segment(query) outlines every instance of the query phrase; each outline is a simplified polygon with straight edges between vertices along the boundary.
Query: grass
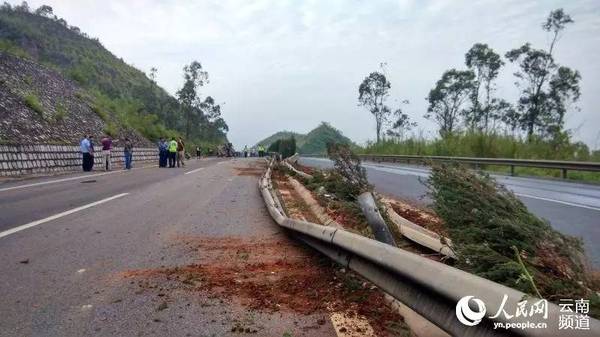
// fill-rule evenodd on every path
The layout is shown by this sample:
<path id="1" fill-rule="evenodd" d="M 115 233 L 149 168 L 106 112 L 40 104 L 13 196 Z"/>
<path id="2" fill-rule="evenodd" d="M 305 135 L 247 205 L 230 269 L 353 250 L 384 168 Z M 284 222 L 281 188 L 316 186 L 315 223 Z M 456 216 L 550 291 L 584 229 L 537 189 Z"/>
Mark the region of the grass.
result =
<path id="1" fill-rule="evenodd" d="M 366 154 L 412 155 L 431 156 L 447 156 L 493 158 L 539 159 L 546 160 L 581 161 L 591 161 L 600 162 L 600 150 L 592 150 L 584 143 L 571 141 L 567 135 L 558 140 L 549 140 L 536 137 L 529 140 L 514 136 L 501 134 L 463 133 L 436 139 L 427 139 L 422 136 L 416 135 L 410 138 L 399 140 L 385 140 L 378 143 L 370 143 L 359 151 Z M 515 167 L 515 174 L 526 176 L 540 176 L 561 178 L 561 170 L 525 167 Z M 574 171 L 568 171 L 568 179 L 600 182 L 600 174 L 592 172 Z M 510 174 L 510 168 L 506 166 L 486 165 L 479 168 L 488 171 Z"/>
<path id="2" fill-rule="evenodd" d="M 35 112 L 41 117 L 43 118 L 44 112 L 43 107 L 38 97 L 33 93 L 27 93 L 23 98 L 23 100 L 26 106 L 27 106 Z"/>
<path id="3" fill-rule="evenodd" d="M 60 122 L 63 121 L 66 116 L 68 112 L 65 106 L 62 102 L 58 102 L 55 108 L 55 113 L 54 118 L 56 122 Z"/>

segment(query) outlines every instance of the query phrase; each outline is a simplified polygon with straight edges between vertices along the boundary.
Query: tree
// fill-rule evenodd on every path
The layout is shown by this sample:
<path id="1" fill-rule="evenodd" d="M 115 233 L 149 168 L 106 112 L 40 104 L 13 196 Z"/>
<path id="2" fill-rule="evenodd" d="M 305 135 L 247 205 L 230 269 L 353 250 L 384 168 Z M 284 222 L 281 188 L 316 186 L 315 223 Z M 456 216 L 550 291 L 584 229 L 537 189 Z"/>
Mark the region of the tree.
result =
<path id="1" fill-rule="evenodd" d="M 53 8 L 47 5 L 43 5 L 36 9 L 35 14 L 38 15 L 46 17 L 51 17 L 53 14 Z"/>
<path id="2" fill-rule="evenodd" d="M 495 89 L 493 81 L 497 78 L 500 69 L 504 64 L 499 55 L 486 44 L 477 43 L 465 54 L 465 62 L 468 68 L 475 73 L 476 77 L 474 83 L 473 91 L 471 96 L 472 106 L 465 115 L 467 124 L 473 129 L 478 125 L 487 133 L 490 120 L 493 115 L 493 106 L 498 101 L 490 96 Z"/>
<path id="3" fill-rule="evenodd" d="M 566 25 L 574 21 L 561 8 L 551 12 L 547 20 L 542 26 L 544 30 L 552 34 L 551 42 L 547 51 L 533 48 L 527 43 L 520 47 L 507 52 L 506 56 L 509 61 L 518 65 L 520 69 L 514 74 L 519 80 L 516 85 L 522 89 L 518 102 L 518 110 L 520 114 L 521 126 L 526 131 L 529 138 L 537 131 L 543 136 L 562 131 L 564 118 L 569 103 L 577 101 L 580 95 L 579 84 L 581 77 L 578 71 L 557 64 L 552 55 L 557 42 Z"/>
<path id="4" fill-rule="evenodd" d="M 201 64 L 196 61 L 194 61 L 184 67 L 184 86 L 177 92 L 177 96 L 182 108 L 185 120 L 185 137 L 189 139 L 192 123 L 195 116 L 196 118 L 199 111 L 194 105 L 199 100 L 199 94 L 196 90 L 208 82 L 208 73 L 204 71 Z"/>
<path id="5" fill-rule="evenodd" d="M 403 137 L 405 131 L 409 131 L 411 128 L 416 126 L 418 124 L 415 122 L 411 122 L 410 117 L 399 108 L 393 114 L 395 120 L 392 124 L 390 128 L 386 132 L 387 135 L 392 137 L 401 138 Z M 408 104 L 407 99 L 402 103 Z"/>
<path id="6" fill-rule="evenodd" d="M 440 127 L 439 132 L 442 138 L 456 131 L 462 107 L 470 96 L 474 87 L 474 82 L 475 74 L 471 71 L 461 71 L 454 69 L 446 71 L 443 75 L 441 79 L 437 81 L 436 85 L 430 92 L 427 98 L 429 105 L 427 112 L 424 117 L 428 119 L 433 119 Z"/>
<path id="7" fill-rule="evenodd" d="M 383 73 L 377 72 L 372 72 L 362 82 L 359 87 L 359 105 L 366 107 L 375 118 L 376 126 L 376 138 L 378 143 L 380 142 L 382 129 L 389 119 L 391 112 L 389 108 L 385 106 L 385 101 L 389 95 L 391 84 Z"/>

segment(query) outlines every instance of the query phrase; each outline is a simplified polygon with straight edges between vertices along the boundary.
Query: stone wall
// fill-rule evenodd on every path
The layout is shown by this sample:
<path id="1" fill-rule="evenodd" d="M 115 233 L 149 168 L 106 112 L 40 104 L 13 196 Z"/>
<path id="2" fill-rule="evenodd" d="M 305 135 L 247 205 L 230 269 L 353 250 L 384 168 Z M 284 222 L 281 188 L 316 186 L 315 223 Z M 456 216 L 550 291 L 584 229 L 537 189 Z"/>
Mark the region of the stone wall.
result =
<path id="1" fill-rule="evenodd" d="M 78 146 L 52 145 L 0 145 L 0 176 L 16 176 L 40 173 L 46 173 L 66 171 L 81 171 L 82 155 Z M 133 166 L 135 167 L 137 163 L 154 161 L 158 164 L 158 152 L 157 148 L 134 148 L 133 153 Z M 113 169 L 122 168 L 124 163 L 123 148 L 113 148 L 111 156 Z M 96 151 L 94 170 L 103 170 L 101 151 Z"/>

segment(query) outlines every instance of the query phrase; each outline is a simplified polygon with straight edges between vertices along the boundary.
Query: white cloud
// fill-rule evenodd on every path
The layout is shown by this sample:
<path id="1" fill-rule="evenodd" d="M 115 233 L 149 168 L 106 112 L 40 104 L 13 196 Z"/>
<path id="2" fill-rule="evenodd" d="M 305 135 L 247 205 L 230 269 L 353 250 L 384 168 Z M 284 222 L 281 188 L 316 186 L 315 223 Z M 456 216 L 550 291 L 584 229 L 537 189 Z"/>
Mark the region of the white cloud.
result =
<path id="1" fill-rule="evenodd" d="M 145 71 L 154 65 L 159 69 L 158 82 L 173 94 L 181 84 L 181 67 L 195 59 L 201 61 L 213 79 L 203 91 L 225 102 L 224 114 L 231 127 L 230 137 L 239 148 L 281 129 L 307 131 L 323 120 L 331 122 L 353 139 L 361 142 L 373 138 L 372 121 L 368 113 L 356 106 L 357 88 L 360 81 L 383 61 L 387 62 L 395 99 L 408 99 L 412 102 L 406 109 L 428 133 L 434 126 L 421 117 L 426 109 L 425 96 L 444 70 L 453 67 L 464 67 L 464 54 L 474 42 L 486 42 L 501 54 L 528 41 L 543 48 L 548 40 L 539 26 L 551 9 L 562 7 L 577 21 L 567 30 L 555 53 L 559 62 L 579 70 L 583 74 L 581 112 L 568 116 L 568 127 L 579 129 L 575 136 L 593 146 L 600 146 L 597 142 L 600 122 L 600 66 L 596 60 L 600 50 L 600 2 L 593 0 L 569 1 L 550 0 L 460 1 L 433 0 L 427 1 L 405 0 L 384 1 L 334 0 L 330 1 L 232 0 L 193 1 L 189 0 L 77 1 L 30 1 L 31 8 L 46 3 L 52 6 L 56 13 L 92 36 L 98 37 L 112 52 Z M 513 100 L 516 93 L 513 83 L 512 70 L 509 66 L 502 71 L 498 92 Z"/>

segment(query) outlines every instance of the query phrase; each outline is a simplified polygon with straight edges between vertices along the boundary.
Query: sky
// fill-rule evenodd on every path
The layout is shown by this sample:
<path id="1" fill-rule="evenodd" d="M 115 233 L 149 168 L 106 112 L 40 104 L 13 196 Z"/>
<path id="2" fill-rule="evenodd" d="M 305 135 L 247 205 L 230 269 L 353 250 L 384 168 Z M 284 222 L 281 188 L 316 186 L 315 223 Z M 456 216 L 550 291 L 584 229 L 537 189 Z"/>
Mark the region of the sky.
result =
<path id="1" fill-rule="evenodd" d="M 564 33 L 555 50 L 557 63 L 580 70 L 582 94 L 580 100 L 566 117 L 566 124 L 576 139 L 586 142 L 591 148 L 600 148 L 600 0 L 563 0 L 397 0 L 393 1 L 325 0 L 126 0 L 38 0 L 28 2 L 33 9 L 45 3 L 52 6 L 55 13 L 91 36 L 99 38 L 103 45 L 130 64 L 148 73 L 151 67 L 158 67 L 157 82 L 173 95 L 182 85 L 182 67 L 197 59 L 209 73 L 210 83 L 201 89 L 202 95 L 210 95 L 222 104 L 223 115 L 230 127 L 229 138 L 237 148 L 252 144 L 280 130 L 307 132 L 323 121 L 329 122 L 358 144 L 375 139 L 375 122 L 367 109 L 358 106 L 358 86 L 370 72 L 378 70 L 381 62 L 387 63 L 386 73 L 392 85 L 389 103 L 395 109 L 404 99 L 411 102 L 402 108 L 418 125 L 413 132 L 429 137 L 436 136 L 436 125 L 422 117 L 427 109 L 426 96 L 444 71 L 451 68 L 464 69 L 464 55 L 475 42 L 486 43 L 501 55 L 530 41 L 535 48 L 547 48 L 550 39 L 540 26 L 552 9 L 563 8 L 576 21 Z M 514 102 L 518 96 L 513 74 L 516 69 L 507 62 L 497 81 L 497 95 Z"/>

